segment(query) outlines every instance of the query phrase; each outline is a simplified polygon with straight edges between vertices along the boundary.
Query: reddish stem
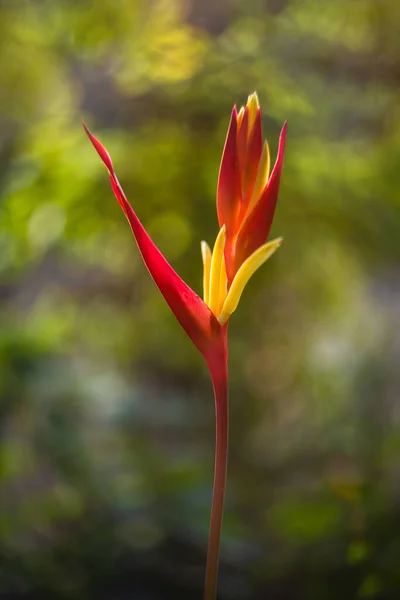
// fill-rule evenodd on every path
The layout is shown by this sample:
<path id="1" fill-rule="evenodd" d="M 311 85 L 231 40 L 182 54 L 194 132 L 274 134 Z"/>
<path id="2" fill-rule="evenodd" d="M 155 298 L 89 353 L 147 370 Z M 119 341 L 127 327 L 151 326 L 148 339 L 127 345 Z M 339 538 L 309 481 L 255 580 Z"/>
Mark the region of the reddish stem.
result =
<path id="1" fill-rule="evenodd" d="M 223 330 L 222 347 L 208 362 L 214 390 L 216 418 L 216 435 L 214 481 L 207 558 L 204 600 L 215 600 L 217 593 L 218 572 L 220 543 L 226 483 L 228 452 L 228 436 L 229 424 L 228 401 L 228 363 L 226 331 Z"/>

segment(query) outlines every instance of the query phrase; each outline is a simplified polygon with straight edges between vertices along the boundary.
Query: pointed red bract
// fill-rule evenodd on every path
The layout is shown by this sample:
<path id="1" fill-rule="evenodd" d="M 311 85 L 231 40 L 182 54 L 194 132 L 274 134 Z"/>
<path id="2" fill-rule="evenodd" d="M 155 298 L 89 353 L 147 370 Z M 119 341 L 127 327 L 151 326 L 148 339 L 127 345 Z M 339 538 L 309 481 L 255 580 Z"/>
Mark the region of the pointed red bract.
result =
<path id="1" fill-rule="evenodd" d="M 248 135 L 246 154 L 246 159 L 244 169 L 242 176 L 242 208 L 237 228 L 237 230 L 245 215 L 250 202 L 257 174 L 259 164 L 262 152 L 262 136 L 261 113 L 260 107 L 258 108 L 254 124 Z"/>
<path id="2" fill-rule="evenodd" d="M 218 180 L 217 195 L 217 210 L 219 226 L 221 228 L 225 223 L 227 238 L 231 236 L 234 229 L 237 218 L 240 212 L 240 179 L 237 150 L 237 110 L 234 106 L 232 113 L 223 153 Z"/>
<path id="3" fill-rule="evenodd" d="M 106 149 L 96 138 L 90 131 L 82 119 L 82 124 L 84 129 L 86 133 L 106 167 L 110 174 L 114 171 L 113 163 L 110 155 Z"/>
<path id="4" fill-rule="evenodd" d="M 177 319 L 189 337 L 202 354 L 208 359 L 216 344 L 220 344 L 219 340 L 221 328 L 216 318 L 209 308 L 197 294 L 182 280 L 153 242 L 130 205 L 115 174 L 110 155 L 104 147 L 87 128 L 84 123 L 85 131 L 108 170 L 113 191 L 129 222 L 143 259 L 154 281 Z"/>
<path id="5" fill-rule="evenodd" d="M 235 273 L 239 269 L 242 263 L 257 249 L 267 240 L 271 228 L 279 193 L 280 181 L 283 164 L 287 124 L 285 123 L 280 134 L 277 158 L 273 170 L 266 186 L 258 201 L 250 213 L 243 225 L 238 235 L 235 245 L 233 264 Z"/>
<path id="6" fill-rule="evenodd" d="M 240 177 L 240 182 L 241 200 L 243 197 L 243 191 L 244 175 L 246 167 L 247 151 L 248 136 L 249 124 L 249 109 L 247 105 L 244 110 L 243 116 L 240 125 L 238 126 L 237 139 L 237 145 L 238 165 Z"/>

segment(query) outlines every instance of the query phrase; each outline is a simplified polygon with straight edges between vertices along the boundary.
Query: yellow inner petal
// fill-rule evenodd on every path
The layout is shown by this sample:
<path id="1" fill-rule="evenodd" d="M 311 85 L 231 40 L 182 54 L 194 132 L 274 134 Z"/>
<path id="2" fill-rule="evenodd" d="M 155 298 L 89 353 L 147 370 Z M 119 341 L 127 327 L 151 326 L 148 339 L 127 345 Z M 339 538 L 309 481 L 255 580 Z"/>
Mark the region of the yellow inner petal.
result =
<path id="1" fill-rule="evenodd" d="M 220 300 L 220 294 L 221 272 L 226 235 L 226 229 L 224 224 L 218 234 L 214 246 L 211 261 L 210 271 L 209 300 L 208 304 L 212 312 L 217 316 Z"/>
<path id="2" fill-rule="evenodd" d="M 256 92 L 252 93 L 254 94 L 249 95 L 248 99 L 247 104 L 249 111 L 249 127 L 248 131 L 250 136 L 250 134 L 252 129 L 254 125 L 259 105 L 258 97 Z"/>
<path id="3" fill-rule="evenodd" d="M 217 319 L 220 314 L 227 295 L 227 276 L 225 260 L 224 255 L 222 257 L 220 275 L 219 295 L 218 306 L 217 315 L 216 313 Z"/>
<path id="4" fill-rule="evenodd" d="M 203 264 L 203 297 L 204 301 L 208 306 L 209 300 L 209 286 L 210 280 L 211 260 L 212 254 L 210 248 L 206 242 L 202 240 L 201 245 L 201 249 Z"/>
<path id="5" fill-rule="evenodd" d="M 278 238 L 265 244 L 256 250 L 241 266 L 236 274 L 223 305 L 222 310 L 218 318 L 221 326 L 225 324 L 228 319 L 235 310 L 238 304 L 243 291 L 248 281 L 255 272 L 278 248 L 282 242 L 282 238 Z"/>
<path id="6" fill-rule="evenodd" d="M 226 236 L 225 224 L 218 233 L 212 253 L 206 242 L 201 241 L 201 249 L 204 269 L 203 276 L 204 301 L 209 307 L 222 326 L 226 323 L 232 313 L 236 310 L 241 296 L 247 283 L 256 270 L 278 249 L 282 242 L 282 238 L 278 238 L 265 244 L 259 248 L 249 257 L 245 261 L 238 270 L 228 291 L 227 284 L 227 278 L 224 251 Z"/>

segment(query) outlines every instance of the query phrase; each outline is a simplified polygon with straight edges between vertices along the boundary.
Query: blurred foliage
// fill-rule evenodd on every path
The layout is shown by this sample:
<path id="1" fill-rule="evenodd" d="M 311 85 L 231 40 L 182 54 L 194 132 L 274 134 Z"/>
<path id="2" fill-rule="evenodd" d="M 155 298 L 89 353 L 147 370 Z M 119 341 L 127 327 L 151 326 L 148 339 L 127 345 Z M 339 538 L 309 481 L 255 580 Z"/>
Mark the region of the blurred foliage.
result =
<path id="1" fill-rule="evenodd" d="M 264 129 L 274 153 L 282 121 L 290 122 L 280 199 L 272 233 L 286 238 L 282 249 L 253 279 L 231 324 L 231 449 L 221 571 L 221 598 L 386 598 L 398 598 L 400 592 L 398 519 L 400 431 L 399 414 L 400 103 L 400 12 L 396 0 L 191 0 L 80 0 L 4 0 L 0 5 L 0 327 L 0 596 L 6 598 L 138 598 L 201 597 L 211 494 L 214 428 L 212 394 L 205 367 L 166 307 L 141 262 L 128 226 L 108 186 L 107 176 L 81 129 L 81 115 L 111 151 L 121 181 L 145 226 L 181 275 L 198 291 L 201 287 L 200 239 L 214 240 L 216 234 L 215 193 L 219 164 L 232 103 L 242 104 L 255 88 L 262 104 Z"/>

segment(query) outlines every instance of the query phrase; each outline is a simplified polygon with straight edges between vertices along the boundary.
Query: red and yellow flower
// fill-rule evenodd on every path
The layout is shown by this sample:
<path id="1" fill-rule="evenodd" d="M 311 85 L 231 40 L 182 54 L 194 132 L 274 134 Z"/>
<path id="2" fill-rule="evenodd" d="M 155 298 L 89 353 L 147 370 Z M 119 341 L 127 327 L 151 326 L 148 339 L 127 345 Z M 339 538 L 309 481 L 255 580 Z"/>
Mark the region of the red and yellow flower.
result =
<path id="1" fill-rule="evenodd" d="M 213 381 L 216 409 L 216 449 L 213 499 L 207 560 L 205 595 L 206 600 L 215 599 L 216 592 L 220 536 L 226 479 L 226 471 L 228 448 L 228 383 L 227 360 L 227 328 L 230 317 L 235 310 L 246 284 L 255 271 L 274 253 L 281 243 L 281 238 L 267 242 L 277 202 L 283 163 L 286 132 L 286 122 L 281 131 L 276 162 L 270 174 L 270 155 L 268 145 L 262 138 L 261 111 L 256 93 L 249 96 L 247 104 L 238 111 L 233 108 L 220 168 L 217 192 L 217 215 L 220 229 L 212 251 L 205 241 L 201 242 L 203 265 L 203 300 L 181 279 L 151 239 L 128 201 L 116 176 L 111 158 L 106 149 L 84 125 L 87 134 L 107 169 L 113 191 L 130 225 L 145 264 L 155 282 L 175 316 L 192 341 L 205 358 Z"/>
<path id="2" fill-rule="evenodd" d="M 261 110 L 255 93 L 248 97 L 247 105 L 238 111 L 234 106 L 232 113 L 220 168 L 217 192 L 217 213 L 220 228 L 212 252 L 206 242 L 201 242 L 203 265 L 203 300 L 181 279 L 152 241 L 128 201 L 116 176 L 110 155 L 102 145 L 84 125 L 86 132 L 108 170 L 113 191 L 130 224 L 145 264 L 172 311 L 190 338 L 206 359 L 218 335 L 219 329 L 223 328 L 236 308 L 245 286 L 252 275 L 275 251 L 281 243 L 281 238 L 266 242 L 272 223 L 278 197 L 285 145 L 286 123 L 281 132 L 276 162 L 270 175 L 270 156 L 268 144 L 262 140 Z"/>
<path id="3" fill-rule="evenodd" d="M 202 250 L 204 270 L 204 300 L 218 319 L 220 324 L 224 325 L 236 308 L 245 286 L 252 275 L 275 251 L 281 243 L 281 237 L 265 244 L 271 227 L 278 197 L 284 150 L 286 130 L 286 123 L 281 132 L 276 163 L 270 176 L 270 156 L 268 143 L 262 141 L 261 111 L 256 93 L 249 97 L 246 107 L 242 107 L 238 114 L 235 106 L 232 113 L 220 169 L 217 193 L 217 210 L 220 229 L 212 254 L 206 242 L 202 242 Z"/>

